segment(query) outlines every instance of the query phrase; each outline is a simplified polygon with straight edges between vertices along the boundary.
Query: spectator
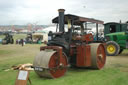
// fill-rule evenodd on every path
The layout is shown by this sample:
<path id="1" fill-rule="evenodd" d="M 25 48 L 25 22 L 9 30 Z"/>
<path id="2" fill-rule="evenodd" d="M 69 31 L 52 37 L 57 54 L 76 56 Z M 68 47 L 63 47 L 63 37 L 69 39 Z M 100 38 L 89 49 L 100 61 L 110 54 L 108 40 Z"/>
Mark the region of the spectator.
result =
<path id="1" fill-rule="evenodd" d="M 21 39 L 21 45 L 24 46 L 24 41 L 25 40 Z"/>

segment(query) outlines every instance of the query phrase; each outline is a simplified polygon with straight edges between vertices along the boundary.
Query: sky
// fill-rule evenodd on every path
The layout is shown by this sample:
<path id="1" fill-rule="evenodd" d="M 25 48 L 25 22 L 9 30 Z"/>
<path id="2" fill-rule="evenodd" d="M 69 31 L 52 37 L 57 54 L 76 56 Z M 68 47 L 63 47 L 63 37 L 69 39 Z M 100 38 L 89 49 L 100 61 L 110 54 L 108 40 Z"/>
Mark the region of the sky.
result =
<path id="1" fill-rule="evenodd" d="M 119 22 L 121 19 L 123 23 L 124 22 L 128 21 L 128 0 L 0 0 L 0 25 L 18 25 L 35 24 L 44 25 L 48 25 L 52 24 L 51 20 L 55 17 L 58 16 L 58 12 L 57 10 L 61 8 L 66 9 L 65 14 L 73 14 L 85 17 L 93 18 L 101 20 L 105 22 Z"/>

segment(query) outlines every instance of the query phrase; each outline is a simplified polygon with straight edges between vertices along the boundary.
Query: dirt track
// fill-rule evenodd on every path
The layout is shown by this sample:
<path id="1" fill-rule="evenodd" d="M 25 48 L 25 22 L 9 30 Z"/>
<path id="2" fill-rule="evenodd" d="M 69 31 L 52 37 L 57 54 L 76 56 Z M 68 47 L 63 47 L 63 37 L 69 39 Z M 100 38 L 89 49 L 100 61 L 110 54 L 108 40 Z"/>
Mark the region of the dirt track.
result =
<path id="1" fill-rule="evenodd" d="M 124 52 L 126 53 L 123 53 L 117 56 L 107 56 L 106 63 L 105 69 L 106 68 L 111 67 L 114 68 L 118 68 L 122 70 L 120 71 L 127 71 L 128 73 L 128 53 Z"/>

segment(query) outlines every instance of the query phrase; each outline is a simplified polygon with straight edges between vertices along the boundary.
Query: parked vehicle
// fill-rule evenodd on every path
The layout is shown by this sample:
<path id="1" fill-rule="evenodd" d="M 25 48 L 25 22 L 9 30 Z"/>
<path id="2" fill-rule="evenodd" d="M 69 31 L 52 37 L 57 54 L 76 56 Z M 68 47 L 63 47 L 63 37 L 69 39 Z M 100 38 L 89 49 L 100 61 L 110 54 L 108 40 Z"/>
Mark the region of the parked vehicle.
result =
<path id="1" fill-rule="evenodd" d="M 13 35 L 9 33 L 5 33 L 5 35 L 4 33 L 5 37 L 2 41 L 2 44 L 10 44 L 8 43 L 13 44 L 14 42 Z"/>
<path id="2" fill-rule="evenodd" d="M 105 24 L 104 25 L 104 34 L 106 41 L 106 52 L 108 56 L 115 56 L 121 53 L 122 53 L 123 50 L 128 48 L 128 23 L 122 23 L 110 22 Z"/>

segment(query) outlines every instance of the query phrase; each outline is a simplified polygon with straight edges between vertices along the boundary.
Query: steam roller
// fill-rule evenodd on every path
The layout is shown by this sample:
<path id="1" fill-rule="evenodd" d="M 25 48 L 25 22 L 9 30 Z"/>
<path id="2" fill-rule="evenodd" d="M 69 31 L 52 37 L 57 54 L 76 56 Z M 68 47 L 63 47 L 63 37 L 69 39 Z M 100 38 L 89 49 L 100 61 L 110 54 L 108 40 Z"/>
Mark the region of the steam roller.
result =
<path id="1" fill-rule="evenodd" d="M 104 66 L 106 61 L 105 44 L 104 42 L 100 41 L 94 41 L 93 39 L 93 35 L 89 33 L 89 34 L 86 32 L 87 28 L 84 23 L 91 22 L 98 24 L 96 26 L 99 24 L 103 24 L 103 21 L 98 20 L 90 18 L 87 18 L 69 14 L 65 14 L 64 16 L 64 9 L 59 9 L 59 16 L 54 18 L 52 21 L 53 23 L 57 24 L 56 31 L 54 33 L 50 31 L 48 34 L 48 41 L 47 46 L 44 46 L 40 47 L 40 51 L 38 55 L 35 58 L 33 64 L 34 69 L 38 76 L 39 75 L 40 77 L 53 78 L 58 78 L 62 76 L 66 73 L 67 69 L 69 66 L 73 66 L 83 68 L 102 69 Z M 65 31 L 65 27 L 67 26 L 68 27 L 68 31 Z"/>

